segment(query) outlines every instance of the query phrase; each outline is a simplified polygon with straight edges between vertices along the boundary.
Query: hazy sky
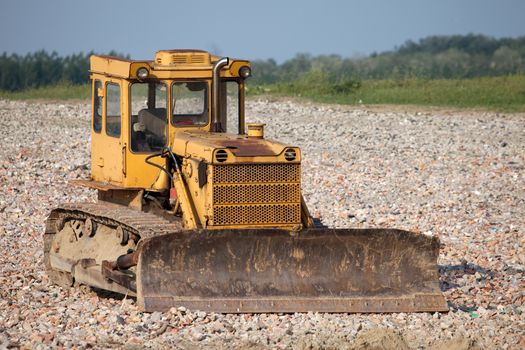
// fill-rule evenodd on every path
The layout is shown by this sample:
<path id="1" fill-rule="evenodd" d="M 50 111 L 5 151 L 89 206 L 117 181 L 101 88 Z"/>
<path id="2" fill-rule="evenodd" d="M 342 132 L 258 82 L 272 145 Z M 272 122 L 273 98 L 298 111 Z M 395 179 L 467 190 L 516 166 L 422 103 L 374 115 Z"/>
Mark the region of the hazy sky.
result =
<path id="1" fill-rule="evenodd" d="M 136 59 L 152 59 L 156 50 L 175 48 L 193 48 L 209 50 L 213 53 L 246 59 L 275 58 L 280 62 L 298 53 L 325 54 L 338 54 L 346 57 L 390 50 L 410 39 L 415 40 L 430 35 L 479 33 L 497 37 L 525 35 L 525 0 L 346 0 L 309 0 L 217 1 L 204 0 L 196 1 L 157 0 L 153 1 L 113 0 L 1 0 L 0 5 L 0 52 L 23 54 L 41 49 L 66 54 L 91 51 L 103 53 L 113 50 L 129 54 Z"/>

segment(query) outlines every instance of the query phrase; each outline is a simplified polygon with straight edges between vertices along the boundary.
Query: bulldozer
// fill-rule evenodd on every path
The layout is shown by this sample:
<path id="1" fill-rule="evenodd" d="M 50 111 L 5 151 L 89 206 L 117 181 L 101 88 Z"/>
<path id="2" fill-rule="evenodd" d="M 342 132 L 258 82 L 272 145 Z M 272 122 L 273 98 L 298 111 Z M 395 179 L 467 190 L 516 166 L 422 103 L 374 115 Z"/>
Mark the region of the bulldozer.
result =
<path id="1" fill-rule="evenodd" d="M 363 313 L 448 311 L 447 304 L 440 290 L 437 263 L 440 243 L 438 238 L 397 229 L 333 229 L 322 225 L 310 215 L 301 191 L 301 152 L 300 147 L 266 139 L 263 124 L 245 123 L 245 80 L 251 76 L 251 63 L 246 60 L 216 56 L 201 50 L 164 50 L 156 52 L 154 60 L 132 60 L 100 55 L 90 56 L 90 73 L 92 93 L 91 144 L 91 175 L 89 179 L 71 180 L 70 184 L 97 190 L 97 203 L 65 203 L 53 209 L 47 218 L 44 239 L 44 261 L 50 281 L 66 288 L 82 285 L 134 297 L 139 308 L 145 312 L 162 311 L 181 306 L 211 312 L 227 313 L 296 312 L 342 312 Z"/>

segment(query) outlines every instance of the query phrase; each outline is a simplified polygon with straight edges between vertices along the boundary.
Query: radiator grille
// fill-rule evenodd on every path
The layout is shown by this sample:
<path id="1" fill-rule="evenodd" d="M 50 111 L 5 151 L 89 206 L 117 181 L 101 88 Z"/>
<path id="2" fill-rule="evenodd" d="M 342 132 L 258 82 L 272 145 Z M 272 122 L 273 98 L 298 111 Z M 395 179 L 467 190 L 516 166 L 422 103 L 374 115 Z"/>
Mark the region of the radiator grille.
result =
<path id="1" fill-rule="evenodd" d="M 236 225 L 281 224 L 300 224 L 301 218 L 300 164 L 228 164 L 214 166 L 212 172 L 213 225 Z"/>
<path id="2" fill-rule="evenodd" d="M 232 164 L 234 165 L 215 166 L 213 174 L 213 182 L 217 184 L 220 183 L 269 183 L 267 182 L 279 183 L 300 182 L 300 164 Z"/>
<path id="3" fill-rule="evenodd" d="M 241 203 L 245 204 L 254 203 L 295 203 L 300 202 L 300 184 L 296 183 L 282 183 L 280 184 L 263 184 L 259 185 L 255 184 L 240 184 L 217 185 L 214 187 L 213 198 L 214 204 L 220 204 Z"/>
<path id="4" fill-rule="evenodd" d="M 220 206 L 214 206 L 214 224 L 219 225 L 259 224 L 291 224 L 300 222 L 300 204 L 268 204 L 264 205 L 242 205 Z"/>

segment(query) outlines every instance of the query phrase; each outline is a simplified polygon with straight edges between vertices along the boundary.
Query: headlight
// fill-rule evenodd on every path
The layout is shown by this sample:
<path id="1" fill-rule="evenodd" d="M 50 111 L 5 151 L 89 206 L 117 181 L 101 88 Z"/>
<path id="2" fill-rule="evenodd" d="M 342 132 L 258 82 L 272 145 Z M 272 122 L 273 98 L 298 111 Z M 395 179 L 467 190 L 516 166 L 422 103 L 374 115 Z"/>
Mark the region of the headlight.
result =
<path id="1" fill-rule="evenodd" d="M 247 66 L 242 66 L 239 70 L 239 76 L 245 79 L 251 76 L 251 68 Z"/>
<path id="2" fill-rule="evenodd" d="M 149 74 L 149 73 L 148 69 L 144 67 L 140 67 L 137 71 L 137 76 L 139 80 L 143 80 L 147 78 Z"/>

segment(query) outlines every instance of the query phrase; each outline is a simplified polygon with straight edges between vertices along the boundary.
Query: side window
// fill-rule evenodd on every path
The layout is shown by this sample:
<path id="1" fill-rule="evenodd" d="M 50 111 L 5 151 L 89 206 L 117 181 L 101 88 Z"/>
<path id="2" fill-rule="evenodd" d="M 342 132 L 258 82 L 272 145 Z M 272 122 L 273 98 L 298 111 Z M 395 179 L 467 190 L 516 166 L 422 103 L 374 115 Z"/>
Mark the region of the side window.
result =
<path id="1" fill-rule="evenodd" d="M 106 85 L 106 134 L 110 136 L 119 137 L 121 132 L 121 121 L 120 98 L 120 86 L 111 82 Z"/>
<path id="2" fill-rule="evenodd" d="M 93 128 L 95 132 L 100 133 L 102 129 L 102 90 L 101 92 L 102 86 L 101 81 L 95 80 L 94 86 L 93 99 Z"/>
<path id="3" fill-rule="evenodd" d="M 231 132 L 237 132 L 238 128 L 239 114 L 239 84 L 235 81 L 226 81 L 221 84 L 221 105 L 222 111 L 221 115 L 222 119 L 221 122 L 223 131 L 231 130 Z"/>
<path id="4" fill-rule="evenodd" d="M 200 126 L 208 124 L 207 99 L 207 83 L 203 81 L 198 81 L 194 82 L 177 82 L 172 85 L 172 109 L 173 113 L 172 122 L 175 126 L 189 126 L 196 125 Z"/>

